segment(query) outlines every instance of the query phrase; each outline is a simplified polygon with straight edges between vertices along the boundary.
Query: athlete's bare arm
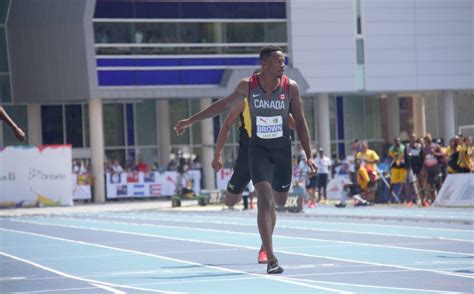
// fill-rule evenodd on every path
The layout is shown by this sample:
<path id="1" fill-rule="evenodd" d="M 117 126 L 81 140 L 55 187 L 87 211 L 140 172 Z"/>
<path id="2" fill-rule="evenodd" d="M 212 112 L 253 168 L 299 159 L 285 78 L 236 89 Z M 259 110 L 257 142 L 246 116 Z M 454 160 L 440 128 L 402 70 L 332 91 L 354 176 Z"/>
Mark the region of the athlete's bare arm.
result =
<path id="1" fill-rule="evenodd" d="M 307 164 L 311 169 L 312 173 L 316 172 L 317 168 L 313 160 L 312 155 L 310 144 L 310 138 L 309 131 L 304 115 L 300 94 L 299 87 L 297 83 L 291 80 L 289 89 L 291 100 L 291 113 L 295 121 L 296 130 L 303 149 L 306 155 L 307 160 Z"/>
<path id="2" fill-rule="evenodd" d="M 296 123 L 294 119 L 292 114 L 290 113 L 289 117 L 288 122 L 290 128 L 296 130 Z"/>
<path id="3" fill-rule="evenodd" d="M 248 95 L 249 83 L 249 78 L 241 80 L 233 92 L 229 95 L 217 101 L 212 104 L 207 108 L 193 115 L 188 118 L 178 121 L 175 126 L 175 130 L 178 135 L 182 134 L 184 132 L 185 128 L 190 127 L 193 123 L 198 122 L 207 118 L 213 117 L 221 113 L 232 106 L 236 101 L 241 100 Z"/>
<path id="4" fill-rule="evenodd" d="M 0 106 L 0 120 L 2 120 L 6 122 L 10 127 L 14 133 L 14 134 L 20 141 L 24 142 L 25 140 L 25 134 L 23 130 L 19 127 L 16 124 L 8 115 L 4 109 L 4 108 Z"/>
<path id="5" fill-rule="evenodd" d="M 238 118 L 240 114 L 244 109 L 244 101 L 242 100 L 236 104 L 232 107 L 223 123 L 223 125 L 220 130 L 218 135 L 215 149 L 214 158 L 211 164 L 213 168 L 216 172 L 220 170 L 223 166 L 221 156 L 223 147 L 228 135 L 230 127 L 233 125 Z"/>

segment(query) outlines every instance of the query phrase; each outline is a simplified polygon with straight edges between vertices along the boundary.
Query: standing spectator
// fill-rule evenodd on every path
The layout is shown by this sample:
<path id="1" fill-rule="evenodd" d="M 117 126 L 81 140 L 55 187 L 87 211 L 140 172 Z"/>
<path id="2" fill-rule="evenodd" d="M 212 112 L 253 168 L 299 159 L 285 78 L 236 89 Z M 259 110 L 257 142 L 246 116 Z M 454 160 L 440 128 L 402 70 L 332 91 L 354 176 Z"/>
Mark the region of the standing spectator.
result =
<path id="1" fill-rule="evenodd" d="M 308 207 L 309 208 L 314 208 L 316 204 L 316 197 L 315 195 L 318 182 L 317 183 L 318 178 L 317 174 L 311 173 L 311 171 L 305 164 L 305 160 L 304 158 L 300 165 L 302 168 L 306 177 L 306 188 L 307 192 L 310 197 L 310 201 Z"/>
<path id="2" fill-rule="evenodd" d="M 460 137 L 456 135 L 455 137 L 450 139 L 449 144 L 449 145 L 446 149 L 446 153 L 448 157 L 448 173 L 458 173 L 460 168 L 458 163 L 459 159 L 459 153 L 461 149 L 461 146 L 460 141 L 461 143 Z"/>
<path id="3" fill-rule="evenodd" d="M 379 162 L 380 158 L 377 153 L 373 150 L 368 148 L 368 144 L 367 141 L 362 141 L 361 147 L 362 149 L 357 155 L 357 159 L 361 159 L 361 165 L 365 167 L 368 171 L 370 173 L 376 173 L 376 164 Z"/>
<path id="4" fill-rule="evenodd" d="M 391 179 L 389 197 L 389 203 L 391 202 L 393 189 L 395 185 L 402 185 L 405 181 L 406 177 L 405 160 L 405 145 L 401 144 L 401 140 L 398 136 L 394 140 L 394 145 L 390 147 L 388 155 L 391 160 Z M 401 191 L 401 189 L 398 190 Z"/>
<path id="5" fill-rule="evenodd" d="M 144 163 L 143 159 L 140 159 L 138 164 L 136 166 L 136 171 L 139 172 L 148 172 L 148 167 L 146 163 Z"/>
<path id="6" fill-rule="evenodd" d="M 118 160 L 114 160 L 112 164 L 111 169 L 112 173 L 120 173 L 124 171 L 121 165 L 120 165 Z"/>
<path id="7" fill-rule="evenodd" d="M 422 151 L 423 147 L 417 140 L 415 132 L 410 135 L 410 141 L 405 150 L 405 161 L 407 172 L 406 184 L 407 186 L 407 206 L 410 207 L 415 203 L 416 203 L 419 197 L 419 190 L 418 186 L 421 172 L 423 166 L 422 157 Z"/>
<path id="8" fill-rule="evenodd" d="M 422 206 L 425 207 L 429 206 L 435 199 L 435 192 L 440 188 L 441 184 L 441 172 L 439 163 L 438 158 L 440 156 L 439 152 L 439 148 L 432 142 L 431 134 L 427 133 L 424 138 L 423 157 L 423 167 L 422 171 L 423 177 L 423 190 L 421 202 Z"/>
<path id="9" fill-rule="evenodd" d="M 318 203 L 322 202 L 321 201 L 321 196 L 323 196 L 324 200 L 323 204 L 327 204 L 327 191 L 326 193 L 327 187 L 328 177 L 330 170 L 331 165 L 331 161 L 329 157 L 325 156 L 324 157 L 324 152 L 323 148 L 319 148 L 318 152 L 319 156 L 315 159 L 315 162 L 318 168 L 317 182 L 318 198 Z"/>
<path id="10" fill-rule="evenodd" d="M 474 168 L 472 156 L 473 156 L 473 145 L 472 138 L 473 137 L 469 136 L 468 137 L 464 137 L 462 146 L 459 153 L 459 164 L 460 172 L 463 173 L 468 173 L 472 172 Z"/>

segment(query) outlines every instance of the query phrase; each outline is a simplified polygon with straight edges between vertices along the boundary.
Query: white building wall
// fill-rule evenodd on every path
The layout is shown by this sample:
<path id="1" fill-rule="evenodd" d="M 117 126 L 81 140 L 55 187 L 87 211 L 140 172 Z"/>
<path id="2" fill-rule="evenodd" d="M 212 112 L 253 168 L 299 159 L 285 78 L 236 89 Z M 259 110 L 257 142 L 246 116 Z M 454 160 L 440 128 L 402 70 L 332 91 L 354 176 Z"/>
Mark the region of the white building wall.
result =
<path id="1" fill-rule="evenodd" d="M 365 43 L 366 81 L 366 91 L 373 91 L 468 89 L 474 88 L 474 33 L 474 0 L 362 0 L 362 18 L 363 26 L 362 31 Z"/>
<path id="2" fill-rule="evenodd" d="M 310 86 L 306 93 L 344 91 L 356 91 L 356 66 L 355 35 L 356 31 L 355 8 L 355 1 L 349 0 L 290 0 L 288 4 L 290 56 L 290 63 L 300 71 Z"/>

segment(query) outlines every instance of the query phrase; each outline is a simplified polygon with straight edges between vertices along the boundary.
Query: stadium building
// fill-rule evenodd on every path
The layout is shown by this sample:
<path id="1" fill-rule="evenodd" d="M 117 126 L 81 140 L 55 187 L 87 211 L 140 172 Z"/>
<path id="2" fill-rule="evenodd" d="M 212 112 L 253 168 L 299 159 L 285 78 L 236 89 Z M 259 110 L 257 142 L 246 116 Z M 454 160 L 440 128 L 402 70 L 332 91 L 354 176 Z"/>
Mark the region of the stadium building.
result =
<path id="1" fill-rule="evenodd" d="M 216 135 L 225 116 L 197 124 L 182 136 L 177 137 L 173 131 L 174 122 L 210 105 L 212 101 L 230 93 L 239 79 L 247 76 L 259 66 L 258 53 L 262 45 L 273 44 L 283 47 L 287 57 L 287 75 L 299 83 L 313 145 L 323 147 L 328 155 L 344 156 L 354 138 L 366 139 L 381 153 L 392 138 L 399 135 L 405 137 L 412 132 L 422 135 L 429 132 L 446 140 L 459 131 L 469 132 L 474 126 L 474 0 L 322 0 L 252 1 L 68 0 L 2 0 L 0 4 L 0 101 L 7 111 L 26 132 L 28 144 L 73 144 L 73 158 L 90 159 L 94 175 L 104 174 L 104 162 L 111 160 L 156 162 L 163 166 L 179 151 L 188 156 L 199 156 L 204 166 L 204 188 L 214 188 L 214 174 L 210 166 Z M 237 135 L 234 129 L 225 148 L 225 165 L 231 167 L 237 153 Z M 18 144 L 5 123 L 0 130 L 0 146 Z M 104 181 L 96 175 L 95 201 L 104 201 Z"/>

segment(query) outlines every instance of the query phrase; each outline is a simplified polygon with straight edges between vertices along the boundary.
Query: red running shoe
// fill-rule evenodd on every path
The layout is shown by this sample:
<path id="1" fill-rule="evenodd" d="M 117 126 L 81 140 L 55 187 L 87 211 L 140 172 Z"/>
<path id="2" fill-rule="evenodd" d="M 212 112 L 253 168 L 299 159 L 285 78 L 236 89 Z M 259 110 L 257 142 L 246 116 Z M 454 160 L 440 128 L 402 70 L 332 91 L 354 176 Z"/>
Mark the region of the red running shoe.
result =
<path id="1" fill-rule="evenodd" d="M 258 256 L 258 263 L 261 264 L 267 264 L 268 262 L 267 255 L 265 250 L 260 250 Z"/>

